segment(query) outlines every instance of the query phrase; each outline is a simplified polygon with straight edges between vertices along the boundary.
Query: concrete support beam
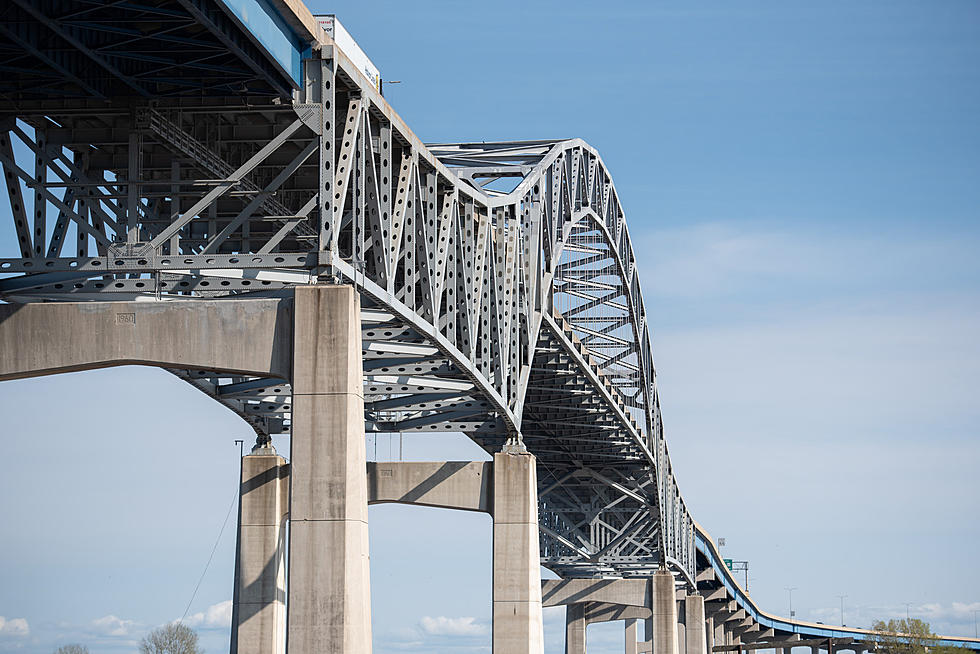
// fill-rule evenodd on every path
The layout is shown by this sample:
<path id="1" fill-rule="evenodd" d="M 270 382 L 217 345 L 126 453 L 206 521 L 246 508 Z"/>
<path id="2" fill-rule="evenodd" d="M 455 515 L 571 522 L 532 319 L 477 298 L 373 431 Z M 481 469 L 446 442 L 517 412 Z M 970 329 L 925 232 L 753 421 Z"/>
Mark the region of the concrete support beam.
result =
<path id="1" fill-rule="evenodd" d="M 288 512 L 289 466 L 271 447 L 266 449 L 255 449 L 255 453 L 242 458 L 241 471 L 238 547 L 236 558 L 236 581 L 234 592 L 231 643 L 231 654 L 284 654 L 286 621 L 285 608 L 285 519 Z"/>
<path id="2" fill-rule="evenodd" d="M 559 606 L 573 603 L 596 602 L 651 608 L 651 583 L 650 579 L 629 578 L 627 579 L 567 579 L 542 581 L 542 599 L 545 607 Z"/>
<path id="3" fill-rule="evenodd" d="M 42 303 L 0 305 L 0 380 L 16 379 L 129 364 L 136 364 L 185 369 L 213 370 L 287 379 L 291 368 L 292 303 L 287 300 L 252 299 L 211 301 Z"/>
<path id="4" fill-rule="evenodd" d="M 696 580 L 699 587 L 702 582 L 708 582 L 715 581 L 717 577 L 713 568 L 707 567 L 708 568 L 703 568 L 697 571 Z"/>
<path id="5" fill-rule="evenodd" d="M 543 635 L 537 500 L 536 458 L 529 454 L 498 453 L 494 456 L 493 469 L 494 482 L 493 524 L 493 616 L 492 637 L 494 654 L 543 654 Z"/>
<path id="6" fill-rule="evenodd" d="M 685 654 L 707 654 L 704 609 L 704 598 L 699 595 L 689 595 L 685 600 Z"/>
<path id="7" fill-rule="evenodd" d="M 646 618 L 651 613 L 649 608 L 616 604 L 593 602 L 589 602 L 586 617 L 587 624 L 634 619 L 638 620 Z"/>
<path id="8" fill-rule="evenodd" d="M 638 654 L 638 621 L 635 619 L 627 619 L 625 622 L 625 654 Z"/>
<path id="9" fill-rule="evenodd" d="M 359 297 L 351 286 L 308 286 L 295 289 L 295 344 L 293 357 L 289 585 L 287 654 L 369 654 L 372 648 L 371 631 L 367 500 Z"/>
<path id="10" fill-rule="evenodd" d="M 655 572 L 652 579 L 653 631 L 653 654 L 679 654 L 677 634 L 677 612 L 676 595 L 673 576 L 667 569 L 662 569 Z"/>
<path id="11" fill-rule="evenodd" d="M 732 652 L 736 650 L 750 652 L 771 648 L 775 646 L 788 649 L 806 647 L 818 651 L 822 649 L 828 649 L 832 647 L 835 652 L 841 649 L 853 649 L 854 639 L 850 637 L 844 638 L 813 638 L 803 639 L 797 634 L 792 634 L 775 642 L 769 641 L 745 644 L 715 645 L 712 652 Z"/>
<path id="12" fill-rule="evenodd" d="M 567 604 L 566 612 L 565 654 L 586 654 L 586 616 L 587 606 L 584 602 L 577 604 Z"/>
<path id="13" fill-rule="evenodd" d="M 739 625 L 747 619 L 748 615 L 744 609 L 739 608 L 732 613 L 725 619 L 728 624 L 729 628 Z"/>
<path id="14" fill-rule="evenodd" d="M 705 602 L 728 600 L 729 596 L 727 588 L 723 586 L 720 586 L 714 589 L 704 590 L 702 592 Z"/>
<path id="15" fill-rule="evenodd" d="M 715 630 L 714 625 L 714 620 L 710 617 L 706 617 L 704 623 L 706 647 L 706 652 L 711 652 L 714 645 Z M 703 601 L 702 603 L 702 611 L 703 609 Z"/>
<path id="16" fill-rule="evenodd" d="M 368 503 L 397 503 L 491 513 L 493 475 L 491 462 L 448 461 L 444 462 L 367 462 L 367 481 Z"/>

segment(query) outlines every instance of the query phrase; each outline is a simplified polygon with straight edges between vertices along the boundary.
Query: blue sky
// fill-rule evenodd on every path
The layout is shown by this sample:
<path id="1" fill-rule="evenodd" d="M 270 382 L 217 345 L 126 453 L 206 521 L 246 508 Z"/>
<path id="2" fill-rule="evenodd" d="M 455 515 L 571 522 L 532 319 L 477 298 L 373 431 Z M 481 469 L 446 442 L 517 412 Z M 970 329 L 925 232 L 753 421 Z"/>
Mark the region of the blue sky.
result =
<path id="1" fill-rule="evenodd" d="M 600 150 L 620 192 L 639 257 L 672 461 L 693 516 L 716 537 L 727 538 L 726 556 L 750 560 L 749 589 L 765 609 L 786 613 L 790 586 L 799 618 L 839 621 L 839 595 L 845 594 L 845 622 L 855 626 L 910 613 L 951 634 L 973 636 L 979 589 L 980 493 L 980 346 L 980 6 L 971 1 L 716 2 L 589 3 L 311 2 L 313 12 L 336 13 L 389 81 L 386 97 L 424 141 L 493 140 L 582 137 Z M 46 653 L 63 641 L 87 642 L 93 651 L 128 652 L 147 629 L 182 616 L 233 499 L 237 476 L 237 438 L 250 438 L 243 423 L 193 389 L 160 371 L 125 368 L 0 384 L 6 438 L 0 466 L 0 652 Z M 384 505 L 370 509 L 375 652 L 489 651 L 490 525 L 487 516 Z M 188 614 L 212 654 L 226 648 L 235 532 L 230 522 Z M 482 453 L 460 436 L 406 439 L 407 458 L 478 458 Z M 619 625 L 590 627 L 590 652 L 621 652 L 622 632 Z M 562 652 L 562 613 L 546 614 L 547 651 Z M 16 256 L 7 218 L 0 222 L 0 256 Z M 382 437 L 377 452 L 385 460 L 389 443 Z"/>

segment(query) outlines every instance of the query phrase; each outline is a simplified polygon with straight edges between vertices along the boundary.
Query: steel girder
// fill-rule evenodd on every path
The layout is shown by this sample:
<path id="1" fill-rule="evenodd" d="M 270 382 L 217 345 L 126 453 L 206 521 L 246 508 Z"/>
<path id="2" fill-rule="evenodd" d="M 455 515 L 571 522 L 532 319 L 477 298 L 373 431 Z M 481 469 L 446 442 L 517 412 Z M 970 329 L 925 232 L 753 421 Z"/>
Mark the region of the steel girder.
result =
<path id="1" fill-rule="evenodd" d="M 244 103 L 233 97 L 170 98 L 93 110 L 88 100 L 53 104 L 0 104 L 0 154 L 19 251 L 0 261 L 0 293 L 7 302 L 284 296 L 295 285 L 328 281 L 352 284 L 361 292 L 366 430 L 380 432 L 462 431 L 493 453 L 509 439 L 523 442 L 539 461 L 542 562 L 564 576 L 639 575 L 667 563 L 689 580 L 695 572 L 693 524 L 673 476 L 663 432 L 647 323 L 630 236 L 615 187 L 596 150 L 579 140 L 424 146 L 341 52 L 324 43 L 305 65 L 306 83 L 287 104 L 274 99 Z M 205 372 L 174 372 L 243 417 L 261 438 L 290 430 L 290 389 L 285 380 L 237 377 Z"/>

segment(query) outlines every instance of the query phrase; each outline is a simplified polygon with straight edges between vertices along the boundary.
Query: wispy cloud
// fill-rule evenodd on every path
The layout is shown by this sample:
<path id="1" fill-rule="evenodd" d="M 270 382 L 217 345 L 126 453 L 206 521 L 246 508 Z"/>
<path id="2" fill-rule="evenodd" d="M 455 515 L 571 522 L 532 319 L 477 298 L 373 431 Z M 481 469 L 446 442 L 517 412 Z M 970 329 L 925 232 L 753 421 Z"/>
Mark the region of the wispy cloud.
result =
<path id="1" fill-rule="evenodd" d="M 0 615 L 0 637 L 11 637 L 20 638 L 28 636 L 30 632 L 28 621 L 24 618 L 6 618 Z"/>
<path id="2" fill-rule="evenodd" d="M 770 297 L 805 288 L 808 293 L 850 293 L 861 290 L 893 289 L 897 285 L 919 288 L 942 282 L 967 288 L 980 277 L 975 255 L 979 239 L 975 234 L 950 234 L 928 235 L 895 232 L 858 235 L 811 228 L 806 231 L 772 228 L 736 228 L 720 223 L 707 222 L 696 225 L 662 230 L 645 230 L 634 236 L 645 292 L 652 298 L 675 299 L 709 299 L 735 295 Z"/>
<path id="3" fill-rule="evenodd" d="M 487 634 L 489 630 L 487 625 L 477 622 L 476 617 L 451 617 L 439 616 L 435 617 L 423 616 L 420 622 L 420 628 L 425 634 L 432 635 L 459 636 L 475 636 Z"/>
<path id="4" fill-rule="evenodd" d="M 933 632 L 940 636 L 963 637 L 971 637 L 975 634 L 974 611 L 980 611 L 980 602 L 953 602 L 948 604 L 934 603 L 915 603 L 896 605 L 887 605 L 851 606 L 845 607 L 844 621 L 847 625 L 867 628 L 876 620 L 904 619 L 908 616 L 926 621 Z M 826 607 L 812 610 L 811 614 L 813 619 L 829 625 L 839 624 L 841 619 L 840 607 Z"/>

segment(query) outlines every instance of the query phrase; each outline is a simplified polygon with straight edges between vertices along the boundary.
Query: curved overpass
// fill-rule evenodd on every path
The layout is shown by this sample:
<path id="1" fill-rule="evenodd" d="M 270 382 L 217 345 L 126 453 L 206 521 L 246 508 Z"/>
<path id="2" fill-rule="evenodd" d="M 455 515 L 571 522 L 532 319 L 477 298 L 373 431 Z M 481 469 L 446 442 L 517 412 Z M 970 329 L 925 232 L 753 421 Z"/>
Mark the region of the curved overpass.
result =
<path id="1" fill-rule="evenodd" d="M 100 60 L 118 21 L 90 8 L 86 23 L 60 23 L 56 10 L 71 8 L 72 0 L 39 4 L 14 0 L 20 21 L 35 31 L 3 27 L 0 40 L 25 52 L 19 75 L 4 81 L 0 115 L 6 122 L 0 150 L 18 243 L 1 263 L 0 293 L 6 302 L 287 297 L 295 286 L 327 281 L 353 285 L 362 297 L 361 326 L 365 428 L 368 432 L 463 432 L 490 453 L 521 445 L 537 457 L 541 563 L 564 578 L 645 577 L 666 566 L 680 585 L 744 613 L 743 644 L 798 637 L 868 639 L 868 632 L 785 620 L 761 611 L 727 571 L 709 536 L 692 520 L 673 474 L 662 426 L 648 321 L 626 217 L 610 173 L 595 149 L 578 139 L 496 143 L 422 144 L 348 55 L 319 30 L 306 8 L 277 0 L 266 4 L 278 12 L 268 24 L 257 24 L 239 10 L 250 2 L 175 0 L 123 6 L 129 23 L 118 45 L 165 38 L 152 27 L 162 14 L 186 22 L 165 37 L 214 52 L 215 64 L 202 67 L 192 52 L 173 49 L 163 76 L 136 53 Z M 246 419 L 262 441 L 291 429 L 291 388 L 287 379 L 174 369 L 175 373 Z M 77 50 L 85 67 L 55 59 L 36 38 L 43 29 L 64 48 Z M 980 650 L 974 639 L 943 639 L 947 642 Z M 58 218 L 48 225 L 42 206 L 54 206 Z M 34 192 L 24 201 L 20 181 Z"/>

